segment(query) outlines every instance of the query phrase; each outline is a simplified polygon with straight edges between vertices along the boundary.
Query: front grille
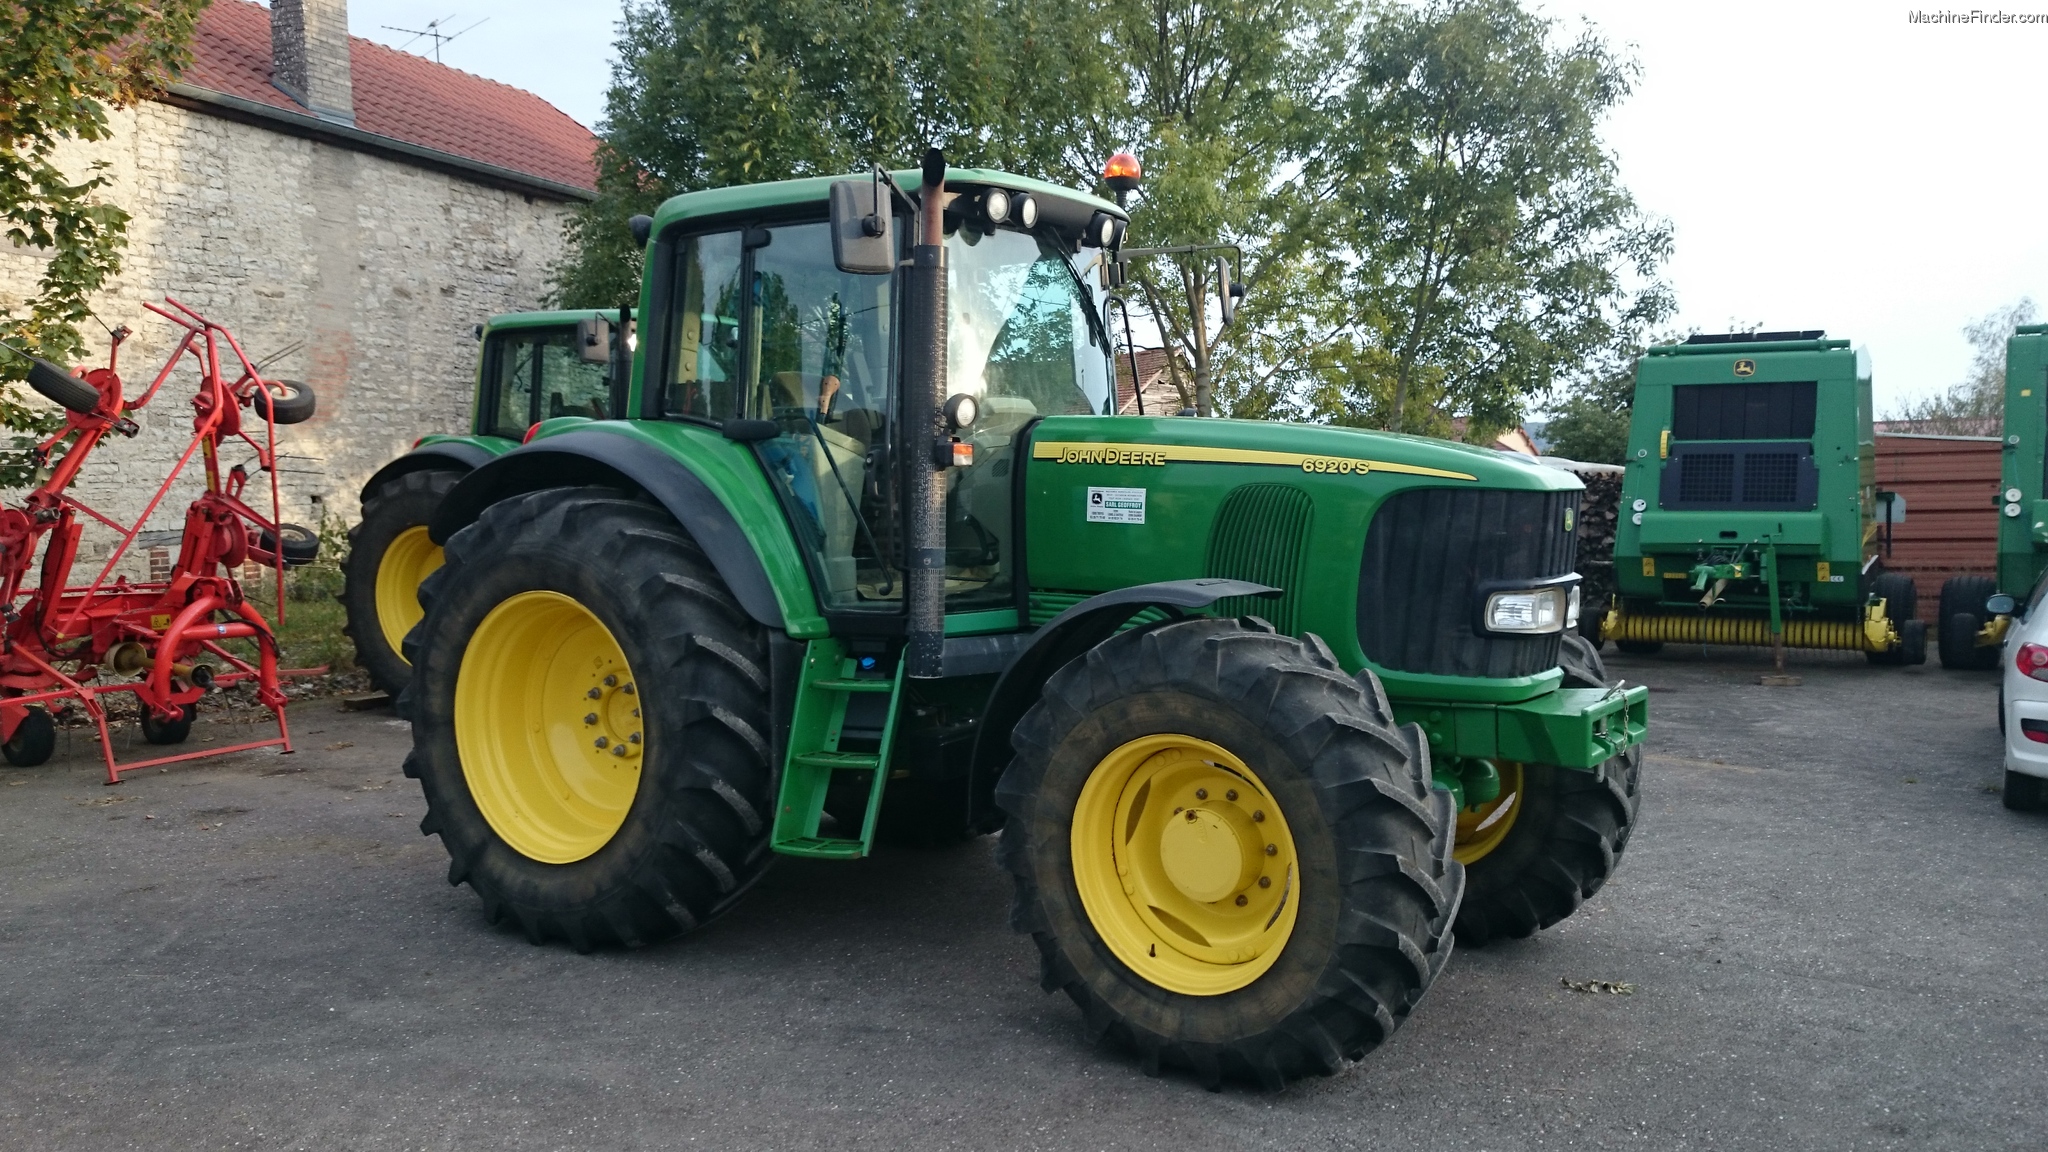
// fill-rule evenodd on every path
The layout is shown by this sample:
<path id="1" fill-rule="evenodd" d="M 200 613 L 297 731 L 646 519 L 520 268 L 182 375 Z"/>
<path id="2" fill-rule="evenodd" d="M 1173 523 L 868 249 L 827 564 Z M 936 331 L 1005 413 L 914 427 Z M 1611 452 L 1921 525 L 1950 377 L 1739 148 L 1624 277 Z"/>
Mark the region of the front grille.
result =
<path id="1" fill-rule="evenodd" d="M 1238 486 L 1223 499 L 1212 528 L 1207 567 L 1207 576 L 1244 580 L 1283 589 L 1283 595 L 1276 599 L 1249 597 L 1225 598 L 1214 609 L 1219 616 L 1255 615 L 1266 619 L 1285 635 L 1297 633 L 1302 590 L 1301 560 L 1312 514 L 1312 501 L 1304 491 L 1289 485 L 1258 483 Z"/>
<path id="2" fill-rule="evenodd" d="M 1690 511 L 1728 510 L 1781 511 L 1812 509 L 1817 503 L 1818 473 L 1809 444 L 1801 442 L 1695 443 L 1673 443 L 1660 482 L 1660 508 Z"/>
<path id="3" fill-rule="evenodd" d="M 1799 455 L 1792 453 L 1750 453 L 1744 461 L 1743 500 L 1744 504 L 1780 504 L 1793 502 L 1798 497 Z"/>
<path id="4" fill-rule="evenodd" d="M 1692 453 L 1680 457 L 1680 499 L 1689 502 L 1708 502 L 1725 503 L 1734 499 L 1734 456 L 1727 453 Z"/>
<path id="5" fill-rule="evenodd" d="M 1565 575 L 1574 571 L 1579 490 L 1544 492 L 1425 488 L 1395 493 L 1376 511 L 1365 539 L 1358 600 L 1358 636 L 1365 655 L 1375 664 L 1391 671 L 1474 677 L 1505 678 L 1537 674 L 1557 665 L 1561 636 L 1503 637 L 1478 634 L 1473 627 L 1479 585 L 1496 581 Z"/>

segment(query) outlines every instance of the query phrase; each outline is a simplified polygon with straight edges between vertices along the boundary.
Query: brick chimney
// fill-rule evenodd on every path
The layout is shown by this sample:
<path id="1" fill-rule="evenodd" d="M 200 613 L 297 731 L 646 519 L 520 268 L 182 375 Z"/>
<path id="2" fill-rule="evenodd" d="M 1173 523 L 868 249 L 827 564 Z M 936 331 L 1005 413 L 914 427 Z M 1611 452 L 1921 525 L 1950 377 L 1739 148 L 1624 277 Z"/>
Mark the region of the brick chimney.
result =
<path id="1" fill-rule="evenodd" d="M 271 27 L 273 54 L 272 83 L 315 116 L 352 127 L 354 123 L 346 0 L 271 0 Z"/>

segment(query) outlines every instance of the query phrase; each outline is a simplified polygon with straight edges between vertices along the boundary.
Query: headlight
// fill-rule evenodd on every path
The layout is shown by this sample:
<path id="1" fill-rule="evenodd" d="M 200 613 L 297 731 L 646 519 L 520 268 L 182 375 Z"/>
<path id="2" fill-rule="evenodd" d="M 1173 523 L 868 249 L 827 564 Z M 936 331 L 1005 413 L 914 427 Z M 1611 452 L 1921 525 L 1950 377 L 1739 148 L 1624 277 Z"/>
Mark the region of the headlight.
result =
<path id="1" fill-rule="evenodd" d="M 1579 578 L 1576 574 L 1518 585 L 1502 581 L 1482 588 L 1476 629 L 1483 634 L 1526 636 L 1554 634 L 1577 626 L 1580 607 Z"/>

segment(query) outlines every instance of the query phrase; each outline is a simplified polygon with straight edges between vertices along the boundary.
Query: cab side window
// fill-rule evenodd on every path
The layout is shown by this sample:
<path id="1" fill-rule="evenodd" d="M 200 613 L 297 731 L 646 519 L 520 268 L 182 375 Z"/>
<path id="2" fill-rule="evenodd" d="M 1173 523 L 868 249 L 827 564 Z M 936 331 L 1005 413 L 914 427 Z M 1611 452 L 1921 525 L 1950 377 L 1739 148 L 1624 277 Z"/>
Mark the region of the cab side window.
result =
<path id="1" fill-rule="evenodd" d="M 666 355 L 668 374 L 661 396 L 665 416 L 723 420 L 739 416 L 740 331 L 742 304 L 741 276 L 743 257 L 740 232 L 725 232 L 683 238 L 678 247 L 673 298 L 677 303 Z"/>
<path id="2" fill-rule="evenodd" d="M 491 407 L 486 430 L 490 435 L 520 440 L 535 422 L 559 416 L 581 416 L 604 420 L 609 414 L 610 377 L 608 364 L 583 359 L 576 346 L 573 326 L 508 330 L 491 336 L 493 347 L 488 360 L 491 379 Z"/>

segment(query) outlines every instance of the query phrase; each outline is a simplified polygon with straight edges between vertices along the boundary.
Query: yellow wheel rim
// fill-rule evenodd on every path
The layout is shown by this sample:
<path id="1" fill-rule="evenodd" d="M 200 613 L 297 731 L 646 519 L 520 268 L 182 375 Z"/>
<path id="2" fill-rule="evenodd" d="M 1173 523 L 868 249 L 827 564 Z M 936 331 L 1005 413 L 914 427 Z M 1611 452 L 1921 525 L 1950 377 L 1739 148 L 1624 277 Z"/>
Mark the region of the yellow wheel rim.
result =
<path id="1" fill-rule="evenodd" d="M 400 532 L 390 543 L 379 562 L 375 582 L 375 600 L 379 626 L 391 650 L 403 660 L 402 643 L 405 636 L 422 619 L 424 612 L 418 601 L 417 591 L 420 583 L 444 564 L 443 549 L 432 542 L 424 525 L 415 525 Z"/>
<path id="2" fill-rule="evenodd" d="M 1294 927 L 1300 903 L 1300 870 L 1294 843 L 1280 804 L 1242 760 L 1214 743 L 1179 734 L 1158 734 L 1125 743 L 1100 761 L 1082 789 L 1071 827 L 1071 859 L 1081 900 L 1090 921 L 1119 960 L 1144 979 L 1169 991 L 1191 995 L 1219 995 L 1250 985 L 1276 963 Z"/>
<path id="3" fill-rule="evenodd" d="M 1522 764 L 1512 761 L 1494 761 L 1500 780 L 1500 793 L 1492 802 L 1472 808 L 1460 810 L 1457 820 L 1453 856 L 1459 863 L 1469 865 L 1494 851 L 1509 833 L 1523 805 L 1524 793 Z"/>
<path id="4" fill-rule="evenodd" d="M 511 848 L 538 862 L 564 864 L 587 858 L 608 843 L 623 824 L 637 792 L 644 749 L 643 703 L 623 651 L 605 624 L 573 598 L 555 592 L 529 591 L 512 596 L 492 609 L 474 631 L 459 667 L 455 698 L 455 731 L 458 753 L 469 789 L 487 823 Z"/>

